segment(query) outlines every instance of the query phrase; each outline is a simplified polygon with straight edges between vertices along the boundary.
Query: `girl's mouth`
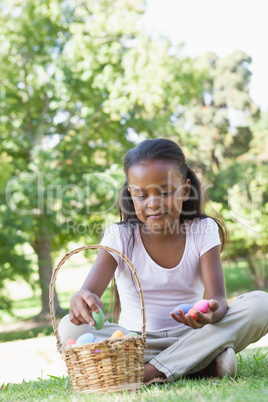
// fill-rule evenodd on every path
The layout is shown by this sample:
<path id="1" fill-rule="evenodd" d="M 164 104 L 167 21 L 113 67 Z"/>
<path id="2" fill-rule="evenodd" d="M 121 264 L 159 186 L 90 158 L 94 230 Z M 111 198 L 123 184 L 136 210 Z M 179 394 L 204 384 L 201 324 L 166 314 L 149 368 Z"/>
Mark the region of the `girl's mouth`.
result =
<path id="1" fill-rule="evenodd" d="M 167 214 L 155 214 L 151 215 L 148 215 L 148 218 L 150 218 L 154 220 L 160 219 L 166 215 Z"/>

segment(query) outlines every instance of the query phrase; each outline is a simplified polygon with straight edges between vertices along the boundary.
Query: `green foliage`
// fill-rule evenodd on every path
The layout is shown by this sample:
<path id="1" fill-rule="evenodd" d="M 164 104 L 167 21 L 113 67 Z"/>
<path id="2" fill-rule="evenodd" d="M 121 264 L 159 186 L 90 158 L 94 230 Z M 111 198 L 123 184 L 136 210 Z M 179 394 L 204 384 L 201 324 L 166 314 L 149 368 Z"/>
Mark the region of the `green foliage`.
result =
<path id="1" fill-rule="evenodd" d="M 198 102 L 194 100 L 185 108 L 184 119 L 186 128 L 190 135 L 184 135 L 183 139 L 189 152 L 189 159 L 200 174 L 205 188 L 214 208 L 223 218 L 230 233 L 230 243 L 229 254 L 230 258 L 235 260 L 242 259 L 246 261 L 256 288 L 266 289 L 268 285 L 267 242 L 268 227 L 267 214 L 268 207 L 267 156 L 267 113 L 260 116 L 260 111 L 250 97 L 248 85 L 251 73 L 249 67 L 252 58 L 240 51 L 236 51 L 228 57 L 220 58 L 212 53 L 208 53 L 195 60 L 207 72 L 202 95 Z M 211 212 L 207 204 L 207 212 Z"/>
<path id="2" fill-rule="evenodd" d="M 141 18 L 145 10 L 145 2 L 138 0 L 118 0 L 112 3 L 106 0 L 87 2 L 69 2 L 57 0 L 2 1 L 0 13 L 0 54 L 2 62 L 0 68 L 2 83 L 0 95 L 1 116 L 0 121 L 0 166 L 7 167 L 1 183 L 1 201 L 8 204 L 8 209 L 2 212 L 4 220 L 11 224 L 15 233 L 22 229 L 24 239 L 30 243 L 37 254 L 42 291 L 43 303 L 47 305 L 47 287 L 52 267 L 51 254 L 83 236 L 87 238 L 87 242 L 97 240 L 106 221 L 115 210 L 115 201 L 118 191 L 118 186 L 113 178 L 119 174 L 113 169 L 139 134 L 145 136 L 165 135 L 173 131 L 170 117 L 176 112 L 178 103 L 186 102 L 194 96 L 198 96 L 201 85 L 197 85 L 199 75 L 190 59 L 180 60 L 176 51 L 170 52 L 170 43 L 164 38 L 152 39 L 142 27 Z M 21 271 L 28 269 L 26 262 L 21 261 Z M 90 229 L 85 233 L 82 229 L 84 225 Z M 182 84 L 187 81 L 187 87 Z"/>
<path id="3" fill-rule="evenodd" d="M 167 137 L 177 140 L 182 144 L 188 159 L 203 176 L 203 181 L 213 202 L 219 203 L 234 237 L 231 255 L 237 257 L 249 250 L 248 260 L 257 253 L 261 260 L 264 256 L 266 232 L 259 236 L 249 235 L 246 242 L 243 231 L 229 214 L 229 191 L 238 183 L 245 179 L 245 172 L 252 177 L 267 161 L 267 115 L 258 126 L 252 124 L 259 116 L 259 109 L 251 100 L 248 87 L 250 78 L 250 57 L 239 50 L 224 59 L 210 53 L 196 59 L 181 58 L 181 46 L 175 47 L 165 38 L 150 36 L 144 29 L 141 18 L 146 9 L 146 3 L 139 0 L 128 0 L 82 2 L 54 0 L 2 1 L 0 12 L 0 54 L 2 62 L 0 66 L 1 83 L 0 100 L 0 166 L 1 170 L 0 197 L 1 205 L 8 205 L 0 209 L 0 221 L 3 245 L 0 251 L 3 262 L 12 265 L 14 273 L 3 270 L 0 289 L 4 289 L 4 276 L 14 280 L 17 274 L 28 278 L 30 263 L 16 245 L 27 241 L 36 253 L 42 291 L 43 309 L 47 309 L 48 288 L 54 257 L 72 241 L 96 242 L 104 226 L 115 218 L 117 193 L 124 178 L 120 172 L 122 155 L 138 140 L 149 137 Z M 260 211 L 256 211 L 255 221 L 259 223 Z"/>
<path id="4" fill-rule="evenodd" d="M 259 166 L 253 165 L 250 170 L 248 166 L 245 162 L 243 165 L 246 173 L 242 181 L 233 186 L 229 190 L 229 210 L 222 211 L 227 220 L 229 229 L 232 234 L 230 252 L 231 257 L 236 258 L 242 257 L 246 260 L 256 287 L 263 289 L 267 288 L 268 284 L 267 242 L 268 228 L 267 212 L 268 212 L 268 185 L 267 176 L 268 172 L 267 165 Z"/>
<path id="5" fill-rule="evenodd" d="M 267 218 L 268 204 L 268 180 L 267 155 L 263 153 L 261 148 L 265 147 L 265 141 L 262 145 L 259 139 L 263 134 L 262 128 L 265 123 L 259 123 L 253 127 L 253 137 L 248 147 L 248 151 L 236 157 L 236 159 L 227 161 L 225 169 L 223 169 L 214 183 L 217 190 L 214 194 L 212 187 L 209 195 L 218 201 L 223 200 L 226 201 L 217 207 L 224 218 L 231 234 L 230 251 L 230 257 L 233 259 L 243 259 L 247 262 L 249 270 L 256 288 L 266 289 L 268 285 L 267 243 L 268 233 L 268 222 Z"/>
<path id="6" fill-rule="evenodd" d="M 12 302 L 10 299 L 7 291 L 5 285 L 6 280 L 15 280 L 22 275 L 27 280 L 29 280 L 32 273 L 32 260 L 24 253 L 23 245 L 25 242 L 25 237 L 22 231 L 16 228 L 15 218 L 7 217 L 5 213 L 6 208 L 3 204 L 0 210 L 0 233 L 1 255 L 0 284 L 0 314 L 4 311 L 11 312 Z"/>
<path id="7" fill-rule="evenodd" d="M 195 59 L 196 65 L 204 71 L 204 78 L 202 95 L 197 102 L 195 98 L 186 106 L 183 118 L 186 127 L 190 134 L 185 144 L 188 148 L 190 152 L 190 159 L 197 168 L 201 169 L 203 173 L 208 181 L 214 180 L 216 175 L 220 173 L 225 164 L 225 160 L 239 155 L 248 151 L 248 145 L 252 137 L 250 124 L 259 117 L 259 110 L 257 106 L 250 97 L 248 84 L 251 74 L 249 67 L 251 58 L 243 52 L 237 51 L 224 58 L 220 58 L 213 53 L 207 53 Z M 198 157 L 202 153 L 202 158 Z"/>

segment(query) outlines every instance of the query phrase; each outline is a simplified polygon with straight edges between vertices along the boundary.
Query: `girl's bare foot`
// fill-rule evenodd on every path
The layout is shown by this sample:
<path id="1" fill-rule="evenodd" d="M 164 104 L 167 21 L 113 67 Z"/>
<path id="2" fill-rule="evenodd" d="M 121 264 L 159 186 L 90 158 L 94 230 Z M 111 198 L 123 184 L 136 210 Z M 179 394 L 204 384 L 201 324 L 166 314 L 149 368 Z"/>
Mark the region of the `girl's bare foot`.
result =
<path id="1" fill-rule="evenodd" d="M 144 367 L 144 382 L 146 383 L 155 378 L 159 378 L 158 377 L 165 379 L 166 378 L 165 374 L 157 369 L 152 365 L 150 363 L 146 363 Z"/>

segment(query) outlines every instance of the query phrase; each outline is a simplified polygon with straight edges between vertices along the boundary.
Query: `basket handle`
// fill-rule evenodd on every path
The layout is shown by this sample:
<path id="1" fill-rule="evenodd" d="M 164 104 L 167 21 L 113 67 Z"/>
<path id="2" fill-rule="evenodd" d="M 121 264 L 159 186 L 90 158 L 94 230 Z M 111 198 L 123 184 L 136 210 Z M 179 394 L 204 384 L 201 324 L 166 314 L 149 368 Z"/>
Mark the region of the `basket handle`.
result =
<path id="1" fill-rule="evenodd" d="M 59 351 L 62 346 L 60 340 L 56 322 L 55 313 L 54 299 L 55 293 L 55 283 L 59 269 L 65 262 L 68 259 L 73 255 L 78 253 L 87 249 L 104 249 L 108 251 L 108 252 L 112 252 L 118 254 L 129 267 L 131 270 L 138 287 L 139 296 L 141 300 L 141 310 L 143 323 L 142 326 L 142 334 L 144 338 L 146 333 L 145 328 L 145 307 L 143 293 L 139 279 L 136 270 L 134 266 L 129 259 L 125 255 L 110 247 L 105 246 L 98 244 L 100 245 L 88 245 L 81 247 L 75 249 L 66 253 L 64 257 L 62 258 L 53 272 L 49 288 L 49 304 L 52 324 L 57 341 L 57 347 Z"/>

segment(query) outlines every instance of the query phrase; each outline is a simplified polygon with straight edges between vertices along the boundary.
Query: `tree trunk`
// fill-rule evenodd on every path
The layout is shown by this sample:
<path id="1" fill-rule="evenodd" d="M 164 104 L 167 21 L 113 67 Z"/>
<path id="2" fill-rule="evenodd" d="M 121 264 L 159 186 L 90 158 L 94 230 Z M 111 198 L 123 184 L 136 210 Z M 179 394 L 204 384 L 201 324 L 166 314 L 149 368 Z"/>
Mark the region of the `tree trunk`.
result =
<path id="1" fill-rule="evenodd" d="M 250 272 L 251 272 L 255 287 L 261 290 L 265 290 L 267 286 L 268 282 L 267 268 L 265 264 L 265 261 L 263 261 L 259 258 L 256 257 L 256 252 L 255 254 L 249 253 L 247 256 L 247 260 Z"/>
<path id="2" fill-rule="evenodd" d="M 47 232 L 47 228 L 42 227 L 43 231 L 42 235 L 37 234 L 35 241 L 32 245 L 38 257 L 39 276 L 39 280 L 41 289 L 42 309 L 39 315 L 40 316 L 48 318 L 50 314 L 49 303 L 49 287 L 51 279 L 52 273 L 51 245 L 51 236 Z M 58 315 L 64 311 L 60 307 L 56 291 L 55 289 L 55 296 L 54 300 L 55 310 Z"/>

